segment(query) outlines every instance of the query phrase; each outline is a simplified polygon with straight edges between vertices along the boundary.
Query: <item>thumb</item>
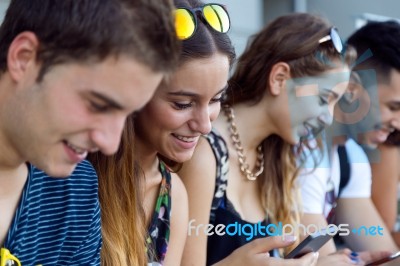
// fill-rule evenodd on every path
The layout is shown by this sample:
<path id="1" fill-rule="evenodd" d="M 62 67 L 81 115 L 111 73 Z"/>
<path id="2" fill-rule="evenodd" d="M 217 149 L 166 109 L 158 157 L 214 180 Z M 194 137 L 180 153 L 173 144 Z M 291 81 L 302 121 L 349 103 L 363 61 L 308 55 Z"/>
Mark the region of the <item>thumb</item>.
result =
<path id="1" fill-rule="evenodd" d="M 296 241 L 296 236 L 286 235 L 284 236 L 274 236 L 256 239 L 249 243 L 245 245 L 249 252 L 254 253 L 252 254 L 264 253 L 269 251 L 273 249 L 282 248 L 288 246 L 292 244 Z"/>

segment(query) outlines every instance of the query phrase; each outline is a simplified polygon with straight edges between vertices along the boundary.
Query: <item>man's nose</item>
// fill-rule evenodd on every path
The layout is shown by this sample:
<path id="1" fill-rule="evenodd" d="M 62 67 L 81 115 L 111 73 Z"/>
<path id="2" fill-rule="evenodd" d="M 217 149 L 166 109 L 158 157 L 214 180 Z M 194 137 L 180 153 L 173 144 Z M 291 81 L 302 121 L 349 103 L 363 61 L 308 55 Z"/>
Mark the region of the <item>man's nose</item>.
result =
<path id="1" fill-rule="evenodd" d="M 125 117 L 121 117 L 116 119 L 115 117 L 111 118 L 111 117 L 106 120 L 101 121 L 101 123 L 96 129 L 92 130 L 91 135 L 91 140 L 96 147 L 105 155 L 111 155 L 117 152 L 120 144 L 122 132 L 125 124 Z"/>

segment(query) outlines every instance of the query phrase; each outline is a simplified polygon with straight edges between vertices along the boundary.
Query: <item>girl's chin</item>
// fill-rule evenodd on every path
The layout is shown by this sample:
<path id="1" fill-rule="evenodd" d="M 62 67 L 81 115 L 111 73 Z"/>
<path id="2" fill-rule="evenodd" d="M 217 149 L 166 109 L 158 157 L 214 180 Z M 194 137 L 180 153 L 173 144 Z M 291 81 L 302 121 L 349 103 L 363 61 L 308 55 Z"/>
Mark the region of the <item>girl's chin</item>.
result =
<path id="1" fill-rule="evenodd" d="M 186 151 L 186 152 L 178 154 L 171 155 L 166 157 L 164 155 L 164 158 L 168 158 L 166 159 L 176 163 L 183 163 L 191 159 L 193 155 L 193 151 Z"/>

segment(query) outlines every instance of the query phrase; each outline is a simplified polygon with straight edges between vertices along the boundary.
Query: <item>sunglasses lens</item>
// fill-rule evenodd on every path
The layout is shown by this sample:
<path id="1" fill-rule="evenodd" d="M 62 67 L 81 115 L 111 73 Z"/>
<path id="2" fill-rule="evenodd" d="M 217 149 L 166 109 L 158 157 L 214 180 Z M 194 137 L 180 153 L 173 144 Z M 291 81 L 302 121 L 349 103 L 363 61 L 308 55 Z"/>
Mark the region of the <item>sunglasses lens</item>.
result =
<path id="1" fill-rule="evenodd" d="M 230 27 L 230 22 L 228 14 L 224 8 L 222 6 L 214 4 L 209 4 L 211 5 L 205 5 L 203 9 L 204 18 L 205 18 L 211 27 L 215 30 L 219 32 L 224 33 L 228 32 L 228 31 Z"/>
<path id="2" fill-rule="evenodd" d="M 190 11 L 181 8 L 175 10 L 175 26 L 177 35 L 179 39 L 184 40 L 190 38 L 193 34 L 195 30 L 195 19 Z"/>
<path id="3" fill-rule="evenodd" d="M 343 45 L 340 37 L 336 28 L 332 28 L 330 33 L 332 42 L 336 50 L 340 53 L 341 53 L 343 49 Z"/>

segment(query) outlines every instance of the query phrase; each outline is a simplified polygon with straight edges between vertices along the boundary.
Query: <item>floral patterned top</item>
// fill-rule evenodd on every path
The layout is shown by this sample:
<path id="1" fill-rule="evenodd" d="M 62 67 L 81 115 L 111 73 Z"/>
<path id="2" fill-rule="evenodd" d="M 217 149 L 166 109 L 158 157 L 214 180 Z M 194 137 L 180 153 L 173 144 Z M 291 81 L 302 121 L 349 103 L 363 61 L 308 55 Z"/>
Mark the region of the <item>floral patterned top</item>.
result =
<path id="1" fill-rule="evenodd" d="M 162 178 L 159 195 L 157 199 L 155 209 L 148 232 L 149 234 L 146 240 L 148 249 L 147 253 L 149 265 L 162 265 L 166 254 L 169 240 L 170 232 L 170 224 L 171 202 L 171 176 L 170 172 L 163 162 L 160 161 L 159 168 Z"/>

